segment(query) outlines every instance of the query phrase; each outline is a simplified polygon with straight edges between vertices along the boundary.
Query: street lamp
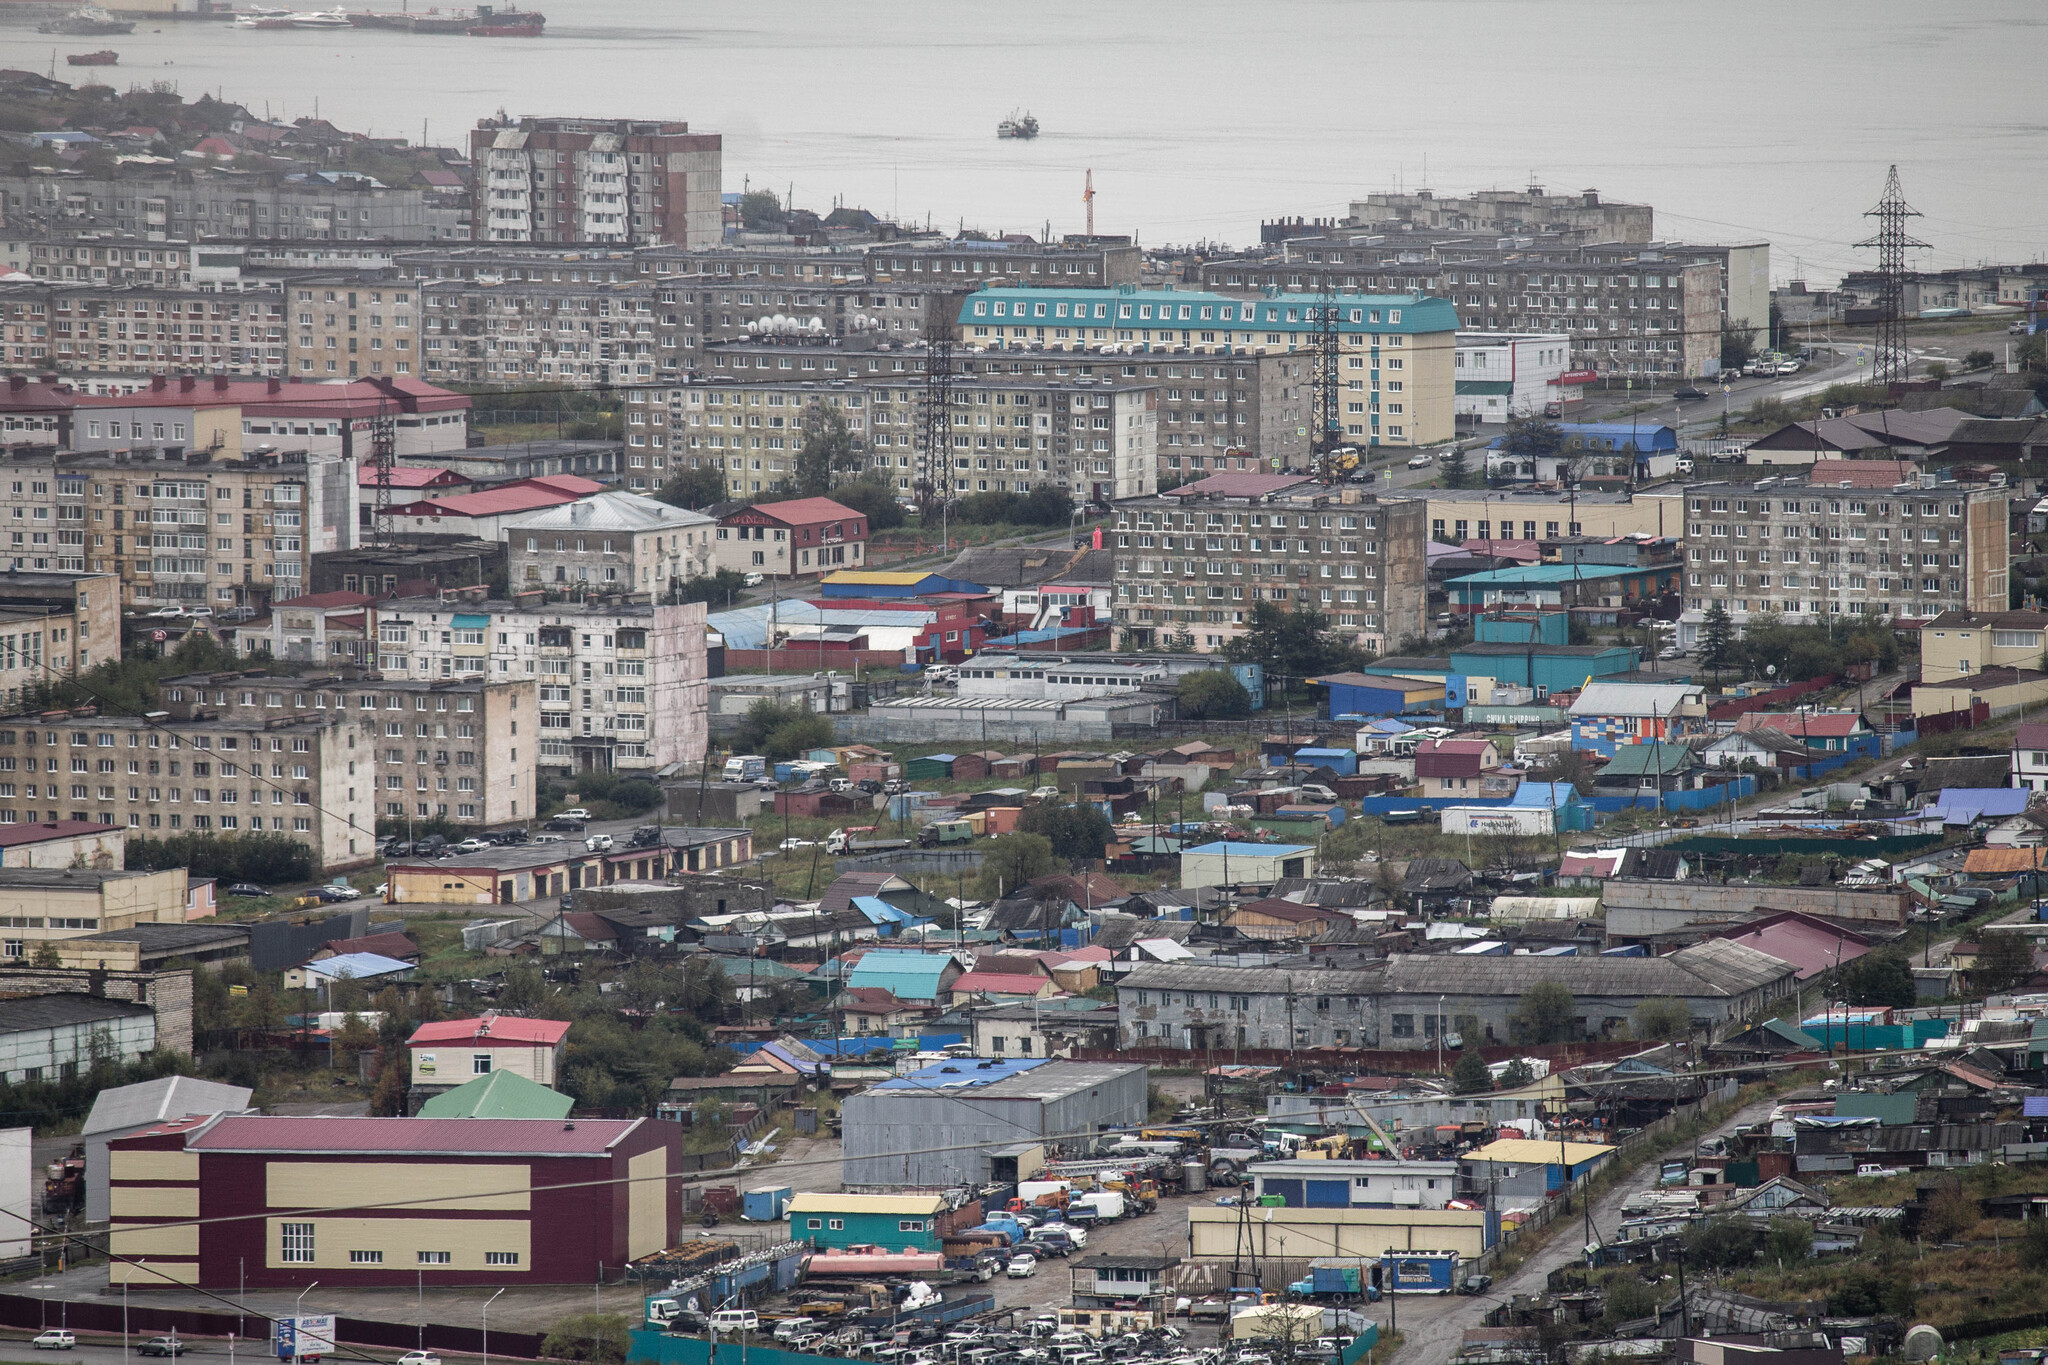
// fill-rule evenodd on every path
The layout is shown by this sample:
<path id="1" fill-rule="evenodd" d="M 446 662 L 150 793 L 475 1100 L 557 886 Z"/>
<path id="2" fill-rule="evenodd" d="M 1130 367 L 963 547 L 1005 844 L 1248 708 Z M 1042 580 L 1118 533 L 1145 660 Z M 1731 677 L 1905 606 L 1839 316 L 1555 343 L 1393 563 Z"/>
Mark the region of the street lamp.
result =
<path id="1" fill-rule="evenodd" d="M 317 1287 L 319 1281 L 315 1280 L 303 1289 L 294 1301 L 294 1318 L 300 1315 L 299 1311 L 304 1297 L 313 1289 Z"/>
<path id="2" fill-rule="evenodd" d="M 45 1296 L 39 1299 L 39 1331 L 47 1329 L 47 1301 L 46 1292 L 58 1286 L 46 1283 L 40 1283 L 31 1285 L 32 1289 L 45 1292 Z"/>
<path id="3" fill-rule="evenodd" d="M 481 1310 L 482 1318 L 482 1365 L 488 1365 L 488 1309 L 491 1303 L 506 1291 L 502 1287 L 486 1301 Z"/>

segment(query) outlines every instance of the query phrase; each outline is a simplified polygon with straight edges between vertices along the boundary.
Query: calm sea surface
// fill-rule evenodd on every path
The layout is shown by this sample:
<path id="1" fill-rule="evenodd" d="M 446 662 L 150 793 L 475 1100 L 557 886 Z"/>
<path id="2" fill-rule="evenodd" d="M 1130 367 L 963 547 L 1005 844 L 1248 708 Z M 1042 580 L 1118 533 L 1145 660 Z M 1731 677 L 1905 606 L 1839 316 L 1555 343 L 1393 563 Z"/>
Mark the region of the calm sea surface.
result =
<path id="1" fill-rule="evenodd" d="M 2048 105 L 2032 75 L 2048 61 L 2048 5 L 2039 0 L 1715 0 L 1180 0 L 1040 0 L 1032 5 L 929 0 L 536 0 L 550 18 L 542 40 L 413 37 L 373 31 L 235 31 L 229 25 L 162 22 L 119 40 L 115 83 L 172 80 L 188 98 L 210 89 L 272 115 L 319 113 L 346 127 L 450 142 L 491 112 L 679 118 L 724 135 L 727 190 L 767 186 L 823 211 L 837 199 L 884 214 L 1010 231 L 1080 231 L 1084 172 L 1094 170 L 1098 231 L 1137 233 L 1145 244 L 1255 241 L 1262 217 L 1341 215 L 1350 196 L 1369 190 L 1431 186 L 1445 193 L 1530 183 L 1655 204 L 1660 234 L 1697 240 L 1771 239 L 1776 274 L 1825 281 L 1871 257 L 1856 251 L 1889 163 L 1898 163 L 1929 265 L 2048 258 Z M 0 13 L 0 64 L 38 68 L 103 41 L 39 37 L 26 16 Z M 1029 108 L 1045 128 L 1035 142 L 998 142 L 994 125 L 1013 108 Z"/>

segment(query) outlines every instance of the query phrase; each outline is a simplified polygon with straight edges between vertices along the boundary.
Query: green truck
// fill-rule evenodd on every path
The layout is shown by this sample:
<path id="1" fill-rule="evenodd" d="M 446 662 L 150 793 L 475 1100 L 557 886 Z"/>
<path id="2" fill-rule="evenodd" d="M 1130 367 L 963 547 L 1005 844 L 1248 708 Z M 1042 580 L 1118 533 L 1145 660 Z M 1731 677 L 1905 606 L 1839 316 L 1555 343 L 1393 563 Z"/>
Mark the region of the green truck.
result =
<path id="1" fill-rule="evenodd" d="M 920 847 L 929 848 L 952 844 L 970 843 L 976 836 L 972 824 L 965 820 L 938 821 L 926 826 L 919 831 L 917 843 Z"/>

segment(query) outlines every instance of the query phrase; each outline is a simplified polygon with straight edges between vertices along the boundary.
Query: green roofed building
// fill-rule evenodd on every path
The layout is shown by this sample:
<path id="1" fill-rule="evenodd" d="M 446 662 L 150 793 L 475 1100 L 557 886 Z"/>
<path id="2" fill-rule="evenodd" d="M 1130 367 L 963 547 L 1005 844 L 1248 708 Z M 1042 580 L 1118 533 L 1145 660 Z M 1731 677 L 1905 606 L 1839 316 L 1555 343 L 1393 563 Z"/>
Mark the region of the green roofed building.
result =
<path id="1" fill-rule="evenodd" d="M 459 1086 L 429 1097 L 417 1112 L 420 1117 L 529 1118 L 564 1119 L 569 1115 L 573 1102 L 569 1096 L 507 1070 L 494 1070 Z"/>

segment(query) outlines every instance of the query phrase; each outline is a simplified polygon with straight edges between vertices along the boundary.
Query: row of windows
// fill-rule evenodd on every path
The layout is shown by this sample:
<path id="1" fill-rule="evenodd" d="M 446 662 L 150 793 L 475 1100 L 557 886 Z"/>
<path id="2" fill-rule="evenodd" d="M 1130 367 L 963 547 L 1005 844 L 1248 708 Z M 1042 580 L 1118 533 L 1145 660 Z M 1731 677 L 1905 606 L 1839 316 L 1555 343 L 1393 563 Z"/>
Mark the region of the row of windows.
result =
<path id="1" fill-rule="evenodd" d="M 282 1222 L 280 1226 L 280 1261 L 290 1264 L 312 1264 L 316 1258 L 315 1224 L 308 1222 Z M 444 1250 L 420 1250 L 415 1253 L 417 1266 L 448 1265 L 452 1263 L 452 1253 Z M 386 1263 L 383 1250 L 350 1249 L 349 1260 L 351 1265 L 377 1265 Z M 518 1266 L 521 1259 L 520 1253 L 509 1251 L 485 1251 L 484 1264 L 494 1266 Z"/>

